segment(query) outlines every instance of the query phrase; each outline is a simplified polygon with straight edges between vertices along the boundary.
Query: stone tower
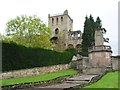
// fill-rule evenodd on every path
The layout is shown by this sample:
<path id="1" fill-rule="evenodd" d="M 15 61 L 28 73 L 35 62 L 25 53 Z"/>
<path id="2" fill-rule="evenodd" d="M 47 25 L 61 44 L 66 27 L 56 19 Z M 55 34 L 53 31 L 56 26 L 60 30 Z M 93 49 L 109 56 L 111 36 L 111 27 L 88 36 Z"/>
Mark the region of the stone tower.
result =
<path id="1" fill-rule="evenodd" d="M 71 31 L 73 30 L 73 19 L 70 19 L 72 18 L 68 15 L 68 11 L 66 9 L 63 14 L 54 15 L 50 15 L 49 13 L 48 18 L 48 28 L 49 26 L 52 30 L 52 36 L 55 36 L 60 32 L 68 31 L 66 32 Z M 56 32 L 58 29 L 58 33 Z"/>
<path id="2" fill-rule="evenodd" d="M 68 15 L 68 11 L 66 9 L 63 14 L 54 15 L 50 15 L 49 13 L 48 18 L 48 28 L 49 26 L 52 30 L 52 36 L 51 41 L 55 43 L 55 49 L 58 50 L 58 49 L 62 51 L 63 50 L 67 48 L 68 33 L 68 32 L 73 30 L 73 19 L 70 19 L 72 18 Z"/>
<path id="3" fill-rule="evenodd" d="M 50 40 L 52 42 L 55 44 L 54 50 L 58 51 L 62 51 L 66 49 L 67 48 L 77 48 L 77 49 L 81 47 L 81 43 L 82 39 L 81 41 L 82 37 L 82 34 L 80 30 L 76 31 L 73 31 L 73 19 L 71 19 L 71 17 L 69 15 L 67 10 L 65 10 L 62 14 L 54 15 L 52 15 L 48 14 L 48 27 L 50 27 L 52 31 L 52 36 Z"/>

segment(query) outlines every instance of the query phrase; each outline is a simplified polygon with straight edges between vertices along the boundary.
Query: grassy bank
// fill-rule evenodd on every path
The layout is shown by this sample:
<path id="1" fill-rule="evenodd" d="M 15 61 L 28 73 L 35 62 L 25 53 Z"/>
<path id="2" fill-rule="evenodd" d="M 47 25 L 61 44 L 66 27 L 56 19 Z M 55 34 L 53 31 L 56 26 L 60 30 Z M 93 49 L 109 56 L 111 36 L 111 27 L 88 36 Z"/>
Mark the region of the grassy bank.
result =
<path id="1" fill-rule="evenodd" d="M 104 76 L 97 82 L 85 87 L 86 88 L 118 88 L 119 85 L 120 87 L 119 83 L 120 85 L 120 79 L 119 81 L 120 78 L 117 77 L 120 76 L 120 72 L 116 72 L 118 71 L 114 72 L 110 72 L 108 73 Z"/>
<path id="2" fill-rule="evenodd" d="M 59 77 L 64 76 L 68 76 L 72 75 L 77 74 L 77 71 L 72 69 L 68 69 L 70 70 L 64 70 L 57 72 L 46 74 L 36 76 L 21 78 L 16 78 L 4 80 L 3 79 L 1 84 L 0 82 L 0 86 L 4 86 L 18 84 L 26 83 L 35 82 L 39 82 L 52 80 Z"/>

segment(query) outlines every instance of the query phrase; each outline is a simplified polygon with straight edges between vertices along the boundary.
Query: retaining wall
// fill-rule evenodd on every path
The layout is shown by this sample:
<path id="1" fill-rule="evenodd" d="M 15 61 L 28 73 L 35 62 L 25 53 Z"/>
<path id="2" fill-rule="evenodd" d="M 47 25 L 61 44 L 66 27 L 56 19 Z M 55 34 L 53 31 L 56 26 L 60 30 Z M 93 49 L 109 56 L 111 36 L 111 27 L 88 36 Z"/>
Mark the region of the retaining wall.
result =
<path id="1" fill-rule="evenodd" d="M 69 64 L 66 64 L 62 65 L 57 65 L 45 67 L 40 67 L 29 69 L 17 70 L 4 73 L 1 73 L 0 75 L 0 79 L 5 79 L 14 78 L 23 77 L 27 77 L 39 75 L 48 73 L 55 72 L 62 70 L 65 70 L 70 68 L 70 65 Z"/>

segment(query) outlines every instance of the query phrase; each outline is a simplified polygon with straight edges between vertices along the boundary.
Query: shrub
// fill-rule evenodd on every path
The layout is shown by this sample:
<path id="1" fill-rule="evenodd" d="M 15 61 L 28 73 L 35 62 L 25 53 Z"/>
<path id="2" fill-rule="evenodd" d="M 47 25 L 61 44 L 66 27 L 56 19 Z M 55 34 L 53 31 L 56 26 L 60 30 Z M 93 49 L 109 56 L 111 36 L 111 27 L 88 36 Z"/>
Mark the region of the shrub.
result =
<path id="1" fill-rule="evenodd" d="M 77 55 L 78 51 L 74 48 L 69 48 L 64 51 L 66 51 L 70 52 L 72 55 Z"/>

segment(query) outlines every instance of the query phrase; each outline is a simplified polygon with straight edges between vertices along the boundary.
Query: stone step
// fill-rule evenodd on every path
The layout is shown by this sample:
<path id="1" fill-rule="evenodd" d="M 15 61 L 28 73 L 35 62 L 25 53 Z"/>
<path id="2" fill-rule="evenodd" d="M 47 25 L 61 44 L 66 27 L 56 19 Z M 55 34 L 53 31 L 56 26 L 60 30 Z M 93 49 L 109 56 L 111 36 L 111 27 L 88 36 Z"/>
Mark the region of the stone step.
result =
<path id="1" fill-rule="evenodd" d="M 82 78 L 84 79 L 78 78 L 79 79 L 74 78 L 70 78 L 66 80 L 69 81 L 90 81 L 92 79 L 86 78 Z"/>
<path id="2" fill-rule="evenodd" d="M 71 78 L 67 78 L 67 81 L 91 81 L 92 79 L 93 78 L 99 76 L 97 75 L 82 75 L 80 76 Z"/>
<path id="3" fill-rule="evenodd" d="M 66 82 L 63 83 L 62 84 L 56 84 L 57 85 L 45 86 L 45 87 L 40 87 L 40 88 L 59 88 L 59 89 L 72 88 L 73 87 L 79 86 L 80 84 L 77 84 L 77 83 L 66 83 Z M 39 87 L 38 87 L 39 88 Z"/>
<path id="4" fill-rule="evenodd" d="M 46 89 L 44 90 L 49 89 L 51 88 L 51 90 L 57 89 L 58 90 L 62 90 L 70 88 L 75 88 L 81 86 L 85 84 L 88 84 L 92 79 L 97 77 L 99 75 L 88 75 L 84 74 L 86 75 L 75 76 L 77 77 L 67 78 L 67 80 L 65 82 L 58 84 L 51 85 L 42 87 L 36 87 L 29 89 L 29 90 L 40 90 L 38 89 L 42 90 L 40 89 Z M 21 89 L 24 90 L 28 90 L 28 89 Z"/>
<path id="5" fill-rule="evenodd" d="M 73 83 L 80 84 L 89 83 L 89 81 L 64 81 L 67 83 Z"/>

